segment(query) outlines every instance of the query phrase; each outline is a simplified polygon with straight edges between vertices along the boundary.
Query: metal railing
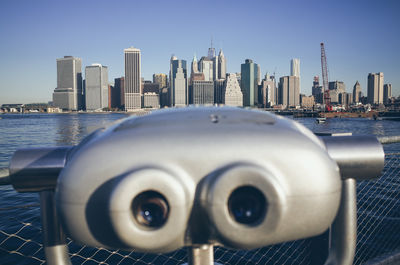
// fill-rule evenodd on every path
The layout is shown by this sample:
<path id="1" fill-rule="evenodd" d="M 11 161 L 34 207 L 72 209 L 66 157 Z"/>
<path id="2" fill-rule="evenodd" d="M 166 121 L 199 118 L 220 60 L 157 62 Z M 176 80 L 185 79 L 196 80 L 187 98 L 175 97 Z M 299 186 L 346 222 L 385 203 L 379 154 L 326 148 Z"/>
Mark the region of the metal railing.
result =
<path id="1" fill-rule="evenodd" d="M 400 251 L 400 211 L 400 153 L 386 153 L 384 173 L 378 180 L 357 182 L 357 206 L 358 234 L 354 264 L 379 264 L 384 260 L 388 260 L 388 264 L 397 264 L 400 258 L 396 256 Z M 0 256 L 3 264 L 45 264 L 42 231 L 40 220 L 39 199 L 36 203 L 22 204 L 15 206 L 0 205 L 0 221 L 2 225 L 0 231 Z M 214 254 L 215 261 L 222 264 L 313 264 L 313 239 L 305 239 L 248 251 L 244 250 L 231 250 L 216 246 Z M 68 238 L 67 243 L 72 264 L 182 264 L 186 262 L 188 257 L 186 249 L 182 249 L 168 254 L 160 254 L 140 253 L 89 247 L 77 245 Z M 18 220 L 14 217 L 27 210 L 30 214 L 23 220 Z M 17 193 L 9 186 L 0 189 L 11 193 Z"/>
<path id="2" fill-rule="evenodd" d="M 72 264 L 182 264 L 188 260 L 193 264 L 197 264 L 191 260 L 197 255 L 207 256 L 212 250 L 214 262 L 225 264 L 314 264 L 318 261 L 323 263 L 327 256 L 329 251 L 318 252 L 318 248 L 327 247 L 331 244 L 331 249 L 343 245 L 336 242 L 344 239 L 340 236 L 336 238 L 334 232 L 330 241 L 327 233 L 321 236 L 274 245 L 253 250 L 235 250 L 218 247 L 213 250 L 199 247 L 189 249 L 186 247 L 170 253 L 162 254 L 143 253 L 79 246 L 69 239 L 64 237 L 62 232 L 57 232 L 60 227 L 57 223 L 55 212 L 55 207 L 52 203 L 53 191 L 41 191 L 40 202 L 42 209 L 42 220 L 40 220 L 39 202 L 19 205 L 11 207 L 0 207 L 0 250 L 1 260 L 6 264 L 43 264 L 49 260 L 49 253 L 44 254 L 50 247 L 65 243 L 68 247 L 69 252 L 54 256 L 54 260 L 65 259 L 58 264 L 66 264 L 71 260 Z M 350 236 L 353 232 L 351 226 L 353 218 L 357 218 L 358 228 L 357 241 L 354 241 L 355 237 L 351 236 L 350 244 L 356 244 L 354 264 L 363 264 L 367 262 L 379 262 L 386 259 L 395 259 L 391 254 L 396 252 L 400 247 L 400 239 L 397 235 L 400 231 L 400 205 L 399 201 L 400 193 L 400 153 L 386 153 L 383 176 L 376 180 L 362 180 L 355 185 L 355 179 L 344 180 L 341 200 L 349 203 L 342 205 L 337 218 L 339 224 L 333 223 L 333 229 Z M 354 253 L 347 253 L 348 249 L 336 251 L 349 257 L 329 257 L 327 265 L 330 259 L 334 265 L 335 259 L 352 260 Z M 29 210 L 31 214 L 27 220 L 17 220 L 12 215 L 16 212 Z M 355 187 L 357 191 L 357 217 L 353 216 L 345 209 L 355 203 Z M 10 181 L 5 171 L 0 175 L 0 183 L 5 184 Z M 391 143 L 398 142 L 398 138 L 381 138 L 381 143 Z M 2 191 L 13 192 L 10 187 L 1 187 Z M 6 224 L 11 223 L 15 224 L 9 229 Z M 342 224 L 350 222 L 350 228 Z M 46 236 L 50 232 L 52 236 Z M 45 228 L 44 232 L 41 225 Z"/>

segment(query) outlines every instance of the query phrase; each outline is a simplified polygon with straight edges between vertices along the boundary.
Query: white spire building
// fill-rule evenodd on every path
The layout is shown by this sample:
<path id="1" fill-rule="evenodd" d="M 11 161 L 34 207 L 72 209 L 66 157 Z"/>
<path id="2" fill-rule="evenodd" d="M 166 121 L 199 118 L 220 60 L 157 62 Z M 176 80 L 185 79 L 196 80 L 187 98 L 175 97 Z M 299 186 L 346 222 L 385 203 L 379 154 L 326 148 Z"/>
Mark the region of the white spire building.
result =
<path id="1" fill-rule="evenodd" d="M 188 105 L 188 92 L 187 73 L 186 60 L 178 60 L 176 56 L 172 56 L 170 62 L 170 91 L 169 89 L 170 106 L 182 107 Z"/>
<path id="2" fill-rule="evenodd" d="M 291 60 L 291 74 L 289 75 L 294 76 L 300 77 L 300 59 L 296 58 L 295 58 Z"/>
<path id="3" fill-rule="evenodd" d="M 296 58 L 293 58 L 291 61 L 291 76 L 294 76 L 298 78 L 298 90 L 301 91 L 300 71 L 300 59 Z"/>
<path id="4" fill-rule="evenodd" d="M 195 53 L 192 61 L 191 70 L 191 74 L 196 73 L 200 72 L 199 71 L 198 68 L 198 64 L 196 55 Z"/>
<path id="5" fill-rule="evenodd" d="M 223 53 L 222 49 L 221 49 L 218 56 L 218 79 L 226 79 L 226 59 Z"/>

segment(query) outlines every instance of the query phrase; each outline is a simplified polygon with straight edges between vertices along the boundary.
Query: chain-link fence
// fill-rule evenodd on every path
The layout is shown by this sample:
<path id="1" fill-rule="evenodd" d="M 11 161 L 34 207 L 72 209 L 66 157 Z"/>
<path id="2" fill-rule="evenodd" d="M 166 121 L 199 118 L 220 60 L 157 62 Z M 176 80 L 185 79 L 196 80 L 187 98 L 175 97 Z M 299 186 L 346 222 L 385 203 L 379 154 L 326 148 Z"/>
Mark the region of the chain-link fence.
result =
<path id="1" fill-rule="evenodd" d="M 400 252 L 400 153 L 386 153 L 385 165 L 383 176 L 376 180 L 359 182 L 357 186 L 358 212 L 358 232 L 356 256 L 353 264 L 381 264 L 384 259 L 386 264 L 395 264 L 400 259 L 396 253 Z M 38 203 L 33 203 L 10 207 L 0 205 L 0 264 L 44 264 L 45 262 L 40 221 L 40 211 Z M 267 247 L 250 251 L 240 250 L 231 250 L 216 246 L 214 253 L 215 261 L 224 264 L 316 264 L 316 260 L 321 261 L 324 257 L 315 258 L 315 254 L 325 254 L 315 250 L 316 245 L 313 239 L 306 239 Z M 153 254 L 130 252 L 80 246 L 69 240 L 68 245 L 72 264 L 182 264 L 187 262 L 187 253 L 185 248 L 171 253 L 157 255 Z M 24 220 L 17 220 L 15 216 L 24 216 Z M 3 224 L 14 224 L 9 227 Z M 21 215 L 21 210 L 27 213 Z"/>

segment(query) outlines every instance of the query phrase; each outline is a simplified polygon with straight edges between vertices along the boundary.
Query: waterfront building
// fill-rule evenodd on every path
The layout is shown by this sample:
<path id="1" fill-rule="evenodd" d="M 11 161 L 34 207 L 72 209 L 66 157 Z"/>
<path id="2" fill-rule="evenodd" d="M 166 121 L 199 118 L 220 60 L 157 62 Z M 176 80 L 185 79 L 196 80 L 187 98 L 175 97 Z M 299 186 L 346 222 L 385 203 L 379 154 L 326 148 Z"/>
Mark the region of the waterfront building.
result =
<path id="1" fill-rule="evenodd" d="M 277 93 L 276 88 L 275 77 L 271 76 L 267 73 L 261 83 L 260 90 L 260 96 L 263 107 L 270 107 L 276 105 L 277 101 L 276 97 Z"/>
<path id="2" fill-rule="evenodd" d="M 141 88 L 142 84 L 141 79 L 141 50 L 136 48 L 132 47 L 130 48 L 124 49 L 125 65 L 125 89 L 124 94 L 125 100 L 125 111 L 132 111 L 136 109 L 140 109 L 142 106 L 142 94 Z"/>
<path id="3" fill-rule="evenodd" d="M 114 87 L 112 84 L 108 84 L 108 108 L 111 109 L 112 107 L 112 94 Z"/>
<path id="4" fill-rule="evenodd" d="M 188 105 L 188 92 L 187 73 L 186 60 L 178 60 L 176 56 L 172 56 L 170 62 L 170 97 L 171 103 L 170 101 L 170 106 L 182 107 Z"/>
<path id="5" fill-rule="evenodd" d="M 116 107 L 120 109 L 124 109 L 125 105 L 125 78 L 123 77 L 119 77 L 121 78 L 115 78 L 114 81 L 115 100 Z M 119 97 L 119 102 L 118 100 Z M 117 96 L 118 95 L 120 96 Z"/>
<path id="6" fill-rule="evenodd" d="M 279 86 L 278 91 L 278 104 L 282 104 L 285 108 L 290 107 L 295 107 L 300 106 L 300 81 L 299 77 L 295 76 L 285 76 L 280 78 Z"/>
<path id="7" fill-rule="evenodd" d="M 358 81 L 357 81 L 353 87 L 353 103 L 357 103 L 360 102 L 361 94 L 362 93 L 361 90 L 361 86 Z"/>
<path id="8" fill-rule="evenodd" d="M 367 93 L 368 103 L 373 104 L 383 104 L 383 92 L 384 78 L 384 74 L 381 72 L 377 73 L 369 73 L 368 78 L 368 86 Z"/>
<path id="9" fill-rule="evenodd" d="M 313 108 L 313 107 L 315 103 L 314 96 L 310 95 L 312 96 L 306 96 L 303 94 L 301 94 L 300 97 L 300 104 L 302 108 L 306 108 L 309 109 Z"/>
<path id="10" fill-rule="evenodd" d="M 224 95 L 223 102 L 228 106 L 235 106 L 242 107 L 243 105 L 243 94 L 238 81 L 237 78 L 236 74 L 232 73 L 228 74 L 227 73 L 227 78 L 225 84 Z"/>
<path id="11" fill-rule="evenodd" d="M 160 73 L 158 74 L 153 74 L 153 83 L 159 84 L 160 88 L 163 88 L 168 86 L 167 81 L 168 83 L 168 78 L 166 74 Z"/>
<path id="12" fill-rule="evenodd" d="M 109 108 L 112 109 L 120 109 L 121 107 L 121 99 L 120 88 L 117 88 L 115 85 L 109 84 Z"/>
<path id="13" fill-rule="evenodd" d="M 143 95 L 143 107 L 146 108 L 160 108 L 160 100 L 159 95 L 158 93 L 150 92 L 144 92 Z"/>
<path id="14" fill-rule="evenodd" d="M 226 59 L 223 53 L 222 49 L 221 49 L 218 56 L 218 75 L 217 79 L 226 79 Z"/>
<path id="15" fill-rule="evenodd" d="M 392 85 L 390 84 L 384 84 L 383 93 L 383 102 L 386 104 L 390 102 L 390 98 L 392 97 Z"/>
<path id="16" fill-rule="evenodd" d="M 258 72 L 258 65 L 254 63 L 251 59 L 246 59 L 244 64 L 241 64 L 241 87 L 243 95 L 243 106 L 249 106 L 253 107 L 258 105 L 258 84 L 257 80 Z"/>
<path id="17" fill-rule="evenodd" d="M 221 79 L 219 80 L 215 80 L 214 83 L 214 103 L 217 104 L 223 104 L 224 102 L 225 84 L 225 79 Z"/>
<path id="18" fill-rule="evenodd" d="M 345 85 L 343 81 L 331 81 L 333 82 L 329 82 L 329 94 L 331 102 L 331 103 L 336 104 L 344 104 L 344 94 L 346 93 L 346 89 Z"/>
<path id="19" fill-rule="evenodd" d="M 345 97 L 345 99 L 343 105 L 345 105 L 347 107 L 352 104 L 353 100 L 353 94 L 351 93 L 344 93 Z"/>
<path id="20" fill-rule="evenodd" d="M 205 105 L 214 104 L 214 82 L 212 81 L 193 81 L 193 101 L 192 99 L 193 104 L 200 104 Z"/>
<path id="21" fill-rule="evenodd" d="M 56 107 L 48 107 L 44 110 L 48 113 L 62 113 L 62 110 L 60 108 Z"/>
<path id="22" fill-rule="evenodd" d="M 340 104 L 340 97 L 341 93 L 336 89 L 332 89 L 334 90 L 330 90 L 329 93 L 330 100 L 332 104 Z"/>
<path id="23" fill-rule="evenodd" d="M 63 58 L 56 59 L 57 65 L 57 88 L 54 90 L 53 97 L 54 106 L 58 107 L 64 110 L 73 111 L 80 110 L 84 108 L 84 96 L 82 86 L 82 63 L 81 58 L 70 56 L 64 56 Z"/>
<path id="24" fill-rule="evenodd" d="M 109 103 L 108 94 L 108 70 L 107 66 L 103 66 L 100 64 L 93 64 L 90 66 L 86 66 L 85 71 L 85 86 L 86 92 L 85 94 L 86 110 L 90 111 L 101 110 L 108 107 Z"/>

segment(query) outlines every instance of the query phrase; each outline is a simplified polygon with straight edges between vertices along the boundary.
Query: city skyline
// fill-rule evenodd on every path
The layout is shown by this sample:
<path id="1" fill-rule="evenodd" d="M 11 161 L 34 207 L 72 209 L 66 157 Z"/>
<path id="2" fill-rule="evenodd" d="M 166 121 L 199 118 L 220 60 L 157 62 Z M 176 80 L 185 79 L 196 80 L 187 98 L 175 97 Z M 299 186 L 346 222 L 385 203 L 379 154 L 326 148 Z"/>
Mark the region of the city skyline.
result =
<path id="1" fill-rule="evenodd" d="M 329 71 L 329 81 L 344 81 L 348 93 L 358 80 L 363 94 L 367 95 L 367 78 L 369 73 L 384 72 L 386 83 L 392 83 L 392 96 L 400 95 L 399 54 L 397 48 L 400 44 L 397 27 L 400 23 L 400 18 L 396 16 L 400 6 L 396 1 L 383 1 L 378 5 L 373 5 L 372 1 L 357 1 L 350 3 L 342 1 L 323 2 L 310 1 L 300 4 L 295 1 L 283 1 L 279 3 L 266 3 L 262 1 L 254 1 L 250 3 L 232 3 L 225 1 L 195 3 L 182 1 L 149 3 L 145 2 L 119 4 L 108 2 L 73 2 L 39 2 L 23 4 L 13 1 L 3 1 L 0 5 L 0 19 L 1 23 L 0 32 L 5 37 L 0 46 L 2 53 L 2 63 L 0 67 L 0 103 L 26 103 L 51 101 L 51 94 L 57 86 L 55 60 L 69 54 L 82 59 L 82 69 L 94 63 L 100 63 L 109 67 L 109 82 L 124 75 L 124 65 L 123 50 L 131 45 L 141 49 L 142 65 L 142 77 L 150 81 L 154 73 L 169 74 L 169 59 L 173 53 L 180 59 L 191 62 L 194 53 L 200 57 L 206 55 L 212 37 L 216 51 L 222 48 L 227 60 L 227 73 L 240 72 L 240 65 L 247 59 L 253 59 L 261 68 L 261 75 L 276 73 L 277 78 L 290 75 L 290 59 L 299 57 L 301 64 L 301 93 L 310 95 L 314 75 L 321 76 L 320 54 L 319 43 L 324 42 L 326 46 Z M 97 23 L 81 23 L 90 21 L 101 14 L 118 14 L 116 19 L 104 18 L 99 31 Z M 203 23 L 181 23 L 205 12 L 209 12 L 209 19 Z M 179 11 L 180 21 L 170 21 L 169 17 Z M 185 34 L 169 35 L 167 28 L 172 28 Z M 70 15 L 72 11 L 82 19 L 72 20 Z M 149 12 L 155 16 L 154 20 L 145 19 Z M 140 11 L 134 16 L 128 16 L 130 10 Z M 142 27 L 131 27 L 136 24 Z"/>

